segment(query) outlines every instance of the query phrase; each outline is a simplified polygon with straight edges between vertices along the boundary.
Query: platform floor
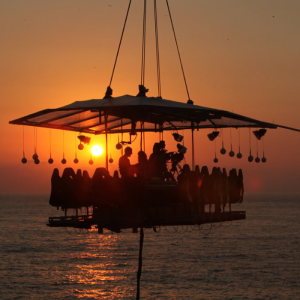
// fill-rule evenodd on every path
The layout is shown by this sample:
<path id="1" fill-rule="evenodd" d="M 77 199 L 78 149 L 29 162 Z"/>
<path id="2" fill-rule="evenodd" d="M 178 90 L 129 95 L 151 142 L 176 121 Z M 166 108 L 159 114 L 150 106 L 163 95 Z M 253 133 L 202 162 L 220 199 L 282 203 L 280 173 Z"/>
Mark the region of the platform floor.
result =
<path id="1" fill-rule="evenodd" d="M 134 228 L 148 228 L 160 226 L 194 225 L 199 225 L 207 223 L 229 222 L 246 219 L 246 211 L 240 211 L 210 212 L 198 212 L 192 211 L 183 207 L 173 206 L 168 206 L 164 207 L 132 207 L 128 208 L 120 207 L 107 207 L 95 208 L 92 215 L 50 217 L 47 225 L 51 227 L 63 227 L 90 228 L 94 225 L 97 225 L 100 233 L 104 228 L 115 232 L 119 232 L 123 229 Z"/>

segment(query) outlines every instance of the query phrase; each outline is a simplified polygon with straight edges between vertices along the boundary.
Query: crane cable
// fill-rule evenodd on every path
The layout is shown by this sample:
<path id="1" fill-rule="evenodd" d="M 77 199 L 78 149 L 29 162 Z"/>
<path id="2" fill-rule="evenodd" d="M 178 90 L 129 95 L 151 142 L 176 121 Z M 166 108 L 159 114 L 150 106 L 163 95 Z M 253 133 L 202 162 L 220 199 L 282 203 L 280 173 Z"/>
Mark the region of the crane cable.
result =
<path id="1" fill-rule="evenodd" d="M 143 22 L 143 26 L 142 43 L 142 54 L 141 71 L 141 85 L 144 86 L 145 80 L 145 65 L 146 47 L 146 24 L 147 6 L 147 0 L 144 0 L 144 5 Z"/>
<path id="2" fill-rule="evenodd" d="M 121 45 L 124 33 L 127 21 L 127 20 L 129 13 L 131 5 L 132 0 L 129 0 L 129 3 L 125 19 L 122 32 L 118 48 L 113 69 L 109 85 L 110 88 L 112 81 L 115 69 L 118 57 Z"/>
<path id="3" fill-rule="evenodd" d="M 190 99 L 187 83 L 184 71 L 182 62 L 180 53 L 178 44 L 175 31 L 173 23 L 170 9 L 169 5 L 168 0 L 166 0 L 166 2 L 169 14 L 170 19 L 173 32 L 175 41 L 177 48 L 177 50 L 180 62 L 183 75 L 185 84 L 188 97 L 189 101 Z"/>
<path id="4" fill-rule="evenodd" d="M 157 12 L 157 2 L 158 1 L 154 0 L 154 14 L 155 30 L 156 48 L 156 55 L 157 71 L 157 75 L 158 93 L 158 97 L 162 98 L 161 97 L 161 84 L 160 69 L 160 65 L 159 48 L 158 30 Z"/>

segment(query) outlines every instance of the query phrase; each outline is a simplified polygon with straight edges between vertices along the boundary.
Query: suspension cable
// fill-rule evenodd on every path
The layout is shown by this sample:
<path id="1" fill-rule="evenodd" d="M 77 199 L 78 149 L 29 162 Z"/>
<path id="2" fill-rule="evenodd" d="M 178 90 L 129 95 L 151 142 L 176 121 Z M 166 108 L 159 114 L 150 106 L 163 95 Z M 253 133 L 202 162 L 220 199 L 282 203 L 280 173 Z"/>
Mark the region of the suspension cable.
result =
<path id="1" fill-rule="evenodd" d="M 185 84 L 188 97 L 189 101 L 190 99 L 190 98 L 187 84 L 185 75 L 182 62 L 180 53 L 179 48 L 177 41 L 176 35 L 173 23 L 170 9 L 169 5 L 168 0 L 166 0 L 166 2 L 168 9 L 170 19 L 173 31 L 175 41 L 177 48 L 177 50 L 180 62 L 183 75 Z"/>
<path id="2" fill-rule="evenodd" d="M 142 54 L 141 71 L 141 85 L 143 85 L 144 87 L 145 77 L 145 64 L 146 46 L 146 24 L 147 6 L 147 0 L 144 0 L 144 6 L 143 23 L 143 28 L 142 45 Z"/>
<path id="3" fill-rule="evenodd" d="M 129 3 L 125 19 L 122 32 L 118 48 L 113 69 L 109 85 L 110 88 L 112 81 L 115 69 L 118 57 L 121 45 L 123 37 L 123 36 L 125 29 L 130 8 L 132 0 L 129 0 Z"/>
<path id="4" fill-rule="evenodd" d="M 158 97 L 161 97 L 161 85 L 160 68 L 160 64 L 159 51 L 159 47 L 158 30 L 157 12 L 157 2 L 158 1 L 154 0 L 154 13 L 155 29 L 156 47 L 156 53 L 157 71 L 157 75 L 158 93 Z"/>

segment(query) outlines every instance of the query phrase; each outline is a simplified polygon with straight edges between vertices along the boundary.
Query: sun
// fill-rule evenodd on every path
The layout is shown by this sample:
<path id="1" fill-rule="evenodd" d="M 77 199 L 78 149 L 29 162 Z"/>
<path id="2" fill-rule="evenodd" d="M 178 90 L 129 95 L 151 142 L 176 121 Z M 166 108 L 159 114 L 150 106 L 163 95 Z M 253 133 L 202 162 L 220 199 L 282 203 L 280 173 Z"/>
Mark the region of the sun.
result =
<path id="1" fill-rule="evenodd" d="M 96 156 L 100 156 L 103 152 L 103 148 L 99 145 L 94 145 L 96 146 L 93 146 L 91 150 L 92 154 L 92 155 Z"/>

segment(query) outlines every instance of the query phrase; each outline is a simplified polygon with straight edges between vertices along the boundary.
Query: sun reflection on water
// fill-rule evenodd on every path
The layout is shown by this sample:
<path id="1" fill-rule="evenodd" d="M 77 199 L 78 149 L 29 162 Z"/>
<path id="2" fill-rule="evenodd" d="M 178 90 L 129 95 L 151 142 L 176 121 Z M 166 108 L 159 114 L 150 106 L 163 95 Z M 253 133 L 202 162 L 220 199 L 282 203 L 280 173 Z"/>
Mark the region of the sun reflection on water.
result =
<path id="1" fill-rule="evenodd" d="M 94 230 L 74 235 L 75 239 L 73 246 L 71 247 L 79 251 L 70 251 L 68 255 L 68 260 L 67 271 L 65 275 L 65 283 L 71 286 L 73 299 L 107 299 L 132 298 L 135 292 L 132 286 L 132 281 L 135 276 L 136 271 L 131 263 L 132 261 L 136 262 L 136 255 L 132 253 L 132 249 L 131 245 L 122 245 L 122 240 L 125 237 L 111 234 L 98 235 Z"/>

